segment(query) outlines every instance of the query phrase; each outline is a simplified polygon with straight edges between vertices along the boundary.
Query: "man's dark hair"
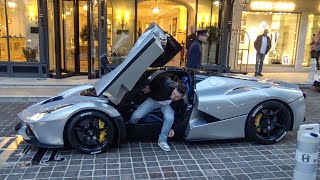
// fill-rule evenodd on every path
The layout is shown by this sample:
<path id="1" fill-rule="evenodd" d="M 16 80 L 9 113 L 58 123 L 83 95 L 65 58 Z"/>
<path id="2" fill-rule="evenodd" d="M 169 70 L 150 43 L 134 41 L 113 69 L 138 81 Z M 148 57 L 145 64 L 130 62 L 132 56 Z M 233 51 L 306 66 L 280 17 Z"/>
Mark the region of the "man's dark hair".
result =
<path id="1" fill-rule="evenodd" d="M 185 84 L 183 84 L 179 83 L 177 87 L 177 90 L 180 94 L 185 95 L 187 91 L 187 88 Z"/>

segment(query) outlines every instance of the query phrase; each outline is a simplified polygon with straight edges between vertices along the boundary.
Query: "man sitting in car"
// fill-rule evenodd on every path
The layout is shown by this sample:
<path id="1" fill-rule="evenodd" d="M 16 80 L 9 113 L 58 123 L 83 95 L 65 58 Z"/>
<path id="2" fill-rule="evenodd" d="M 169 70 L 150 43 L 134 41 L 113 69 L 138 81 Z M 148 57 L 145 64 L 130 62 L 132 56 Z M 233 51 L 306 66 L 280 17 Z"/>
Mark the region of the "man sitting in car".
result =
<path id="1" fill-rule="evenodd" d="M 163 123 L 162 127 L 161 132 L 158 139 L 158 145 L 165 151 L 170 151 L 171 149 L 167 142 L 167 137 L 170 137 L 174 135 L 174 131 L 171 129 L 174 122 L 175 112 L 178 108 L 186 104 L 184 98 L 186 94 L 187 90 L 186 85 L 180 83 L 178 84 L 174 81 L 167 77 L 159 77 L 152 81 L 150 85 L 148 85 L 141 90 L 149 96 L 138 108 L 132 115 L 129 121 L 130 124 L 135 124 L 139 122 L 139 120 L 149 113 L 156 109 L 160 108 L 163 114 Z"/>

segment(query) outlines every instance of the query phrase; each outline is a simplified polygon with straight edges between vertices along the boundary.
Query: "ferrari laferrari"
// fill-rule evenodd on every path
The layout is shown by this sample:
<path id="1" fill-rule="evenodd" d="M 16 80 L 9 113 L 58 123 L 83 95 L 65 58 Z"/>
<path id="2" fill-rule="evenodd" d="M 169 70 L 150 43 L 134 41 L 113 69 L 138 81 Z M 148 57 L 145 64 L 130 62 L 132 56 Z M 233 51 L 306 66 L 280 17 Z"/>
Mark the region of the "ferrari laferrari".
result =
<path id="1" fill-rule="evenodd" d="M 165 66 L 174 56 L 182 50 L 181 45 L 169 34 L 162 29 L 154 22 L 139 38 L 123 62 L 105 75 L 95 83 L 78 86 L 62 92 L 53 97 L 30 106 L 18 114 L 20 121 L 16 126 L 17 133 L 21 135 L 26 142 L 39 147 L 52 148 L 71 147 L 83 153 L 96 154 L 118 146 L 121 142 L 136 138 L 158 136 L 162 126 L 163 115 L 159 109 L 148 114 L 140 120 L 138 124 L 129 124 L 128 120 L 132 114 L 147 97 L 141 90 L 156 78 L 162 76 L 187 86 L 186 105 L 181 107 L 175 114 L 175 134 L 174 139 L 183 139 L 187 141 L 199 141 L 208 140 L 245 138 L 261 144 L 270 144 L 278 142 L 286 136 L 288 132 L 297 129 L 304 121 L 306 107 L 305 94 L 295 85 L 284 82 L 272 80 L 261 80 L 254 77 L 229 73 L 222 73 L 186 68 Z"/>

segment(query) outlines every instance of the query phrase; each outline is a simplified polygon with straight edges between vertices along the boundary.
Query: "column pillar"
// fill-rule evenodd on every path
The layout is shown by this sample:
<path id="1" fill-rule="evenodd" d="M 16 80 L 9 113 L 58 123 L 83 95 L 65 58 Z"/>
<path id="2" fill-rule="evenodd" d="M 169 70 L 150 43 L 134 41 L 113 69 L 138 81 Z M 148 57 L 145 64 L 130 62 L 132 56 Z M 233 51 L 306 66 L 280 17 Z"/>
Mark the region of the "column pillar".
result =
<path id="1" fill-rule="evenodd" d="M 297 41 L 298 42 L 297 47 L 296 57 L 295 68 L 298 69 L 302 69 L 302 64 L 304 57 L 305 54 L 303 53 L 311 53 L 309 52 L 305 52 L 306 37 L 308 29 L 308 14 L 306 13 L 302 13 L 301 16 L 301 20 L 299 30 L 298 29 L 299 35 Z"/>

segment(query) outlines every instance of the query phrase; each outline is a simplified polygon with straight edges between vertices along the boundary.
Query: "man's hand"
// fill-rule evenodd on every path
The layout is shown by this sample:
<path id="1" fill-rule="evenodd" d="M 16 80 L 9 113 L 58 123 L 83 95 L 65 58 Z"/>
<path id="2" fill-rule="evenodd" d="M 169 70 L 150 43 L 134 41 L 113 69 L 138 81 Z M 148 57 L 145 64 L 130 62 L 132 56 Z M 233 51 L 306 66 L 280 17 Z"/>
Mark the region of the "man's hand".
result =
<path id="1" fill-rule="evenodd" d="M 149 93 L 151 90 L 148 84 L 147 86 L 146 86 L 141 90 L 145 93 Z"/>
<path id="2" fill-rule="evenodd" d="M 169 138 L 170 136 L 170 138 L 174 136 L 175 134 L 173 129 L 170 129 L 168 136 Z"/>

